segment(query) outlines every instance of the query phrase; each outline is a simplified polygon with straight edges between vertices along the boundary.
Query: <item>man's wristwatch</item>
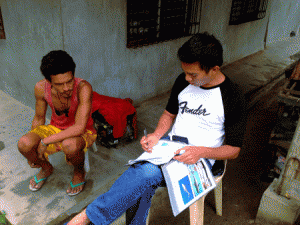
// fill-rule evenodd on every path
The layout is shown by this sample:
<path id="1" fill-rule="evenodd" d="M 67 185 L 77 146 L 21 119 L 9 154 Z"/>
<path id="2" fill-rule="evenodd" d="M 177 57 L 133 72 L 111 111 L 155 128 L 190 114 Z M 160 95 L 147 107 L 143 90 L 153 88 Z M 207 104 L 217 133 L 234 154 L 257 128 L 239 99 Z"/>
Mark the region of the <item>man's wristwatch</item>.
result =
<path id="1" fill-rule="evenodd" d="M 46 147 L 48 146 L 48 145 L 44 143 L 42 139 L 41 140 L 41 144 Z"/>

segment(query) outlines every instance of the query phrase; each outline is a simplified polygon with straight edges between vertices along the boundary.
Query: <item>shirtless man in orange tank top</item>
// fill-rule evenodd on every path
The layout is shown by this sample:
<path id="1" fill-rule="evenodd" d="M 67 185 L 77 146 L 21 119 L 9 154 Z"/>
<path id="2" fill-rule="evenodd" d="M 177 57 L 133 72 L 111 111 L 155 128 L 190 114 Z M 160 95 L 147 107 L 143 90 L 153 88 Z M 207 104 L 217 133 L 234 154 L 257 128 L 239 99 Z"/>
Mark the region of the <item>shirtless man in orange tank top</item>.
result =
<path id="1" fill-rule="evenodd" d="M 33 168 L 42 168 L 36 176 L 30 180 L 29 188 L 33 191 L 39 190 L 53 171 L 53 167 L 47 159 L 47 155 L 54 153 L 61 150 L 65 153 L 67 161 L 74 166 L 74 175 L 67 190 L 67 195 L 76 195 L 82 191 L 85 183 L 84 158 L 84 149 L 92 144 L 96 138 L 96 131 L 94 130 L 91 116 L 92 100 L 92 87 L 87 81 L 74 77 L 75 69 L 76 66 L 71 56 L 64 51 L 59 50 L 57 51 L 52 51 L 43 57 L 40 69 L 45 79 L 38 82 L 35 86 L 35 96 L 36 100 L 35 115 L 32 122 L 31 131 L 19 139 L 18 148 L 21 154 L 27 158 L 29 165 Z M 51 106 L 52 112 L 50 125 L 45 125 L 47 105 Z"/>

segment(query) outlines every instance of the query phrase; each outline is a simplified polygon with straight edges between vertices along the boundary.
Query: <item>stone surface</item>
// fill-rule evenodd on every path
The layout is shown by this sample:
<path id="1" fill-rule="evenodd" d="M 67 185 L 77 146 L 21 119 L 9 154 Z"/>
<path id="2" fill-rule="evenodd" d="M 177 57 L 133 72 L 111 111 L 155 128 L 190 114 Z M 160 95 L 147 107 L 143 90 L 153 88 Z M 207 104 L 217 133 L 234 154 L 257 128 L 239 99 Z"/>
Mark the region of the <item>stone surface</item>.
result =
<path id="1" fill-rule="evenodd" d="M 267 189 L 264 193 L 261 200 L 257 215 L 255 222 L 259 224 L 271 223 L 276 224 L 293 225 L 298 217 L 300 213 L 300 202 L 292 198 L 288 199 L 285 197 L 278 195 L 275 191 L 278 185 L 278 181 L 276 178 L 272 183 Z"/>

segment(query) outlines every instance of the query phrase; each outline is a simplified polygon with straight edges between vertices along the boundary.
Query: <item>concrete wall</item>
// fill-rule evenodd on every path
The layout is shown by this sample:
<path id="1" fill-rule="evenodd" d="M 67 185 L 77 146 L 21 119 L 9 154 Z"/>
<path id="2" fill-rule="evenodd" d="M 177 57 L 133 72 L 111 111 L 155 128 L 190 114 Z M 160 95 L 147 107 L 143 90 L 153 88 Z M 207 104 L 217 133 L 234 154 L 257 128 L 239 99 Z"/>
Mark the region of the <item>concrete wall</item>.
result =
<path id="1" fill-rule="evenodd" d="M 6 40 L 0 40 L 0 89 L 29 106 L 34 108 L 35 103 L 33 90 L 36 82 L 43 78 L 39 71 L 40 61 L 43 56 L 51 50 L 64 49 L 73 57 L 77 65 L 76 76 L 83 78 L 91 83 L 94 90 L 101 94 L 121 98 L 129 97 L 138 102 L 169 90 L 173 83 L 175 78 L 181 71 L 180 64 L 177 58 L 177 50 L 189 37 L 184 38 L 134 49 L 126 49 L 126 0 L 25 0 L 21 1 L 15 0 L 0 0 L 6 36 Z M 269 13 L 264 19 L 239 25 L 228 25 L 231 6 L 231 0 L 203 0 L 201 23 L 201 31 L 208 31 L 220 39 L 224 47 L 224 61 L 228 63 L 254 53 L 264 48 L 264 41 Z"/>
<path id="2" fill-rule="evenodd" d="M 39 69 L 41 57 L 47 52 L 53 49 L 60 49 L 63 47 L 62 34 L 62 29 L 60 15 L 60 1 L 56 0 L 49 1 L 29 0 L 20 1 L 15 0 L 0 1 L 1 6 L 6 39 L 0 39 L 0 89 L 31 107 L 34 107 L 34 93 L 33 91 L 35 83 L 42 78 Z"/>
<path id="3" fill-rule="evenodd" d="M 300 20 L 300 0 L 273 0 L 271 6 L 271 13 L 269 18 L 268 33 L 266 42 L 267 46 L 273 44 L 277 42 L 287 40 L 290 36 L 290 32 L 295 31 L 299 36 Z"/>
<path id="4" fill-rule="evenodd" d="M 203 4 L 201 23 L 201 31 L 207 31 L 214 34 L 222 43 L 224 48 L 224 62 L 227 63 L 232 62 L 244 57 L 252 54 L 256 52 L 264 49 L 264 38 L 266 33 L 266 29 L 268 21 L 268 12 L 264 19 L 249 22 L 237 25 L 229 25 L 230 14 L 231 10 L 232 0 L 223 0 L 213 1 L 205 0 Z"/>
<path id="5" fill-rule="evenodd" d="M 74 58 L 78 66 L 77 72 L 77 76 L 83 77 L 87 80 L 92 83 L 93 87 L 98 93 L 121 98 L 130 97 L 134 100 L 142 100 L 168 90 L 176 77 L 180 71 L 180 67 L 177 58 L 177 50 L 183 42 L 183 40 L 162 43 L 135 49 L 130 49 L 126 48 L 126 0 L 94 1 L 79 0 L 75 1 L 62 0 L 62 16 L 64 35 L 64 47 Z"/>

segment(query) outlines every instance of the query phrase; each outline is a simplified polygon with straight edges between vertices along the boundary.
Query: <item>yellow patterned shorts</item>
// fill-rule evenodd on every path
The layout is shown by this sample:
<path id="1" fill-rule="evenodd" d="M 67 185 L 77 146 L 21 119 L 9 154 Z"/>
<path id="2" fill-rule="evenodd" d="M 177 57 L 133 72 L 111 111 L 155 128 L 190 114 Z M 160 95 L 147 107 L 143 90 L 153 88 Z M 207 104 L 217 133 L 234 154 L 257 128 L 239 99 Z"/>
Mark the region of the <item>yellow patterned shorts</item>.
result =
<path id="1" fill-rule="evenodd" d="M 62 131 L 58 128 L 52 125 L 41 125 L 30 131 L 31 132 L 35 133 L 40 136 L 41 139 L 45 138 L 54 134 L 56 134 Z M 82 135 L 80 136 L 85 140 L 86 144 L 84 151 L 86 152 L 88 147 L 89 147 L 93 144 L 97 137 L 97 134 L 96 134 L 89 130 L 85 130 L 87 131 Z M 45 158 L 48 159 L 48 155 L 49 155 L 53 154 L 62 150 L 62 143 L 60 142 L 58 142 L 54 144 L 49 144 L 45 153 Z"/>

